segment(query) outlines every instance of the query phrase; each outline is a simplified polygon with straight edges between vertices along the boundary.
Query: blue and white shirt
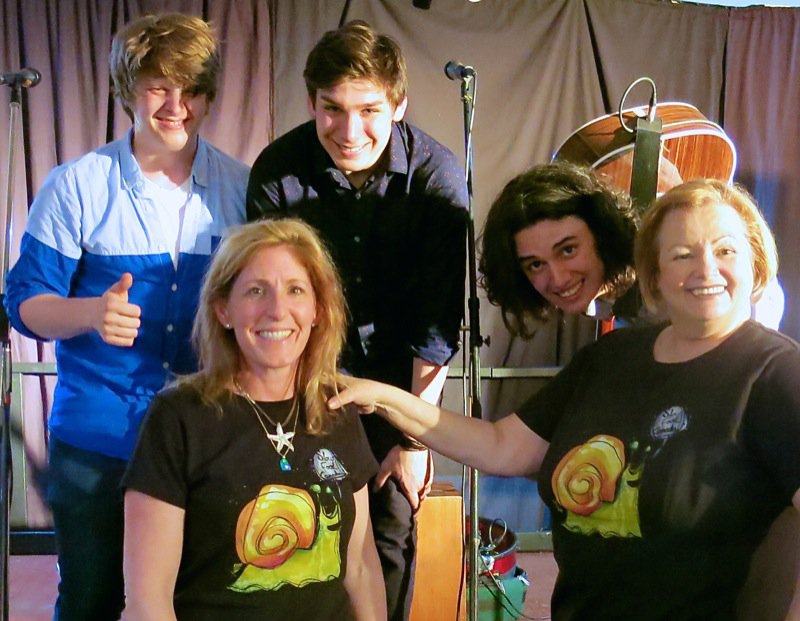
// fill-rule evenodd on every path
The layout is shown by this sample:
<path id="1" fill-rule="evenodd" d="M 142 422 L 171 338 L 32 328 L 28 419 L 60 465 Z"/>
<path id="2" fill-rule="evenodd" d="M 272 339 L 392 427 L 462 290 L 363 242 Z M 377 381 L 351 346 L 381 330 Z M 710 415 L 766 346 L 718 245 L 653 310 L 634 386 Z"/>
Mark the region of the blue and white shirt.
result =
<path id="1" fill-rule="evenodd" d="M 212 253 L 226 229 L 244 222 L 248 167 L 200 139 L 192 170 L 190 192 L 181 233 L 178 266 L 174 266 L 158 209 L 131 148 L 132 131 L 126 137 L 108 144 L 72 162 L 54 168 L 33 202 L 21 244 L 21 256 L 8 275 L 5 303 L 12 325 L 25 336 L 41 339 L 24 325 L 19 314 L 20 303 L 34 296 L 48 293 L 64 297 L 99 297 L 127 271 L 134 275 L 128 301 L 141 307 L 141 327 L 132 348 L 107 345 L 95 331 L 56 342 L 58 377 L 49 424 L 51 435 L 70 445 L 126 460 L 133 450 L 142 419 L 153 397 L 175 373 L 190 373 L 197 365 L 189 341 L 201 283 Z"/>

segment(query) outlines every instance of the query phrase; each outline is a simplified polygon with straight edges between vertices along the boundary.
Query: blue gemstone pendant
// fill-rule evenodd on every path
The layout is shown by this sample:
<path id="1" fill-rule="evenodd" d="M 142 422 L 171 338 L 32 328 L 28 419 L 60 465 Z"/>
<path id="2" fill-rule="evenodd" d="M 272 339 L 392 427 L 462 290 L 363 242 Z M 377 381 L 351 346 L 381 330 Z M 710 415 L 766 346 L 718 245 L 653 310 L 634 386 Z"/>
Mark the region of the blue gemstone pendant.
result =
<path id="1" fill-rule="evenodd" d="M 292 470 L 292 468 L 288 460 L 284 457 L 285 458 L 281 458 L 280 462 L 279 462 L 281 470 L 284 472 L 288 472 Z"/>

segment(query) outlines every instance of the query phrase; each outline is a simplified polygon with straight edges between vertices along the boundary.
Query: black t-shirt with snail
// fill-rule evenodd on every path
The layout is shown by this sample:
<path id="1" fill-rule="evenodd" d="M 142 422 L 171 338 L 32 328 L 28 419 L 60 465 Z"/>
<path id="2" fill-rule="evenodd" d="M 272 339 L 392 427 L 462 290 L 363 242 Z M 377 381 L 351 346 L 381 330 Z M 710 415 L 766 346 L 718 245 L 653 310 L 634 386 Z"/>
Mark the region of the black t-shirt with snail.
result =
<path id="1" fill-rule="evenodd" d="M 234 396 L 225 404 L 223 414 L 202 403 L 191 387 L 181 387 L 162 392 L 154 401 L 122 485 L 185 509 L 184 544 L 175 592 L 175 608 L 178 620 L 233 619 L 348 619 L 349 601 L 342 582 L 346 571 L 346 552 L 354 518 L 354 495 L 378 470 L 357 415 L 346 412 L 328 434 L 313 436 L 304 431 L 303 416 L 291 416 L 291 401 L 251 405 L 242 397 Z M 275 423 L 284 421 L 293 452 L 279 441 Z"/>
<path id="2" fill-rule="evenodd" d="M 778 514 L 791 503 L 800 481 L 800 347 L 791 339 L 749 320 L 716 348 L 688 362 L 669 364 L 656 362 L 652 354 L 654 341 L 664 325 L 618 330 L 581 350 L 564 370 L 518 410 L 519 418 L 551 444 L 538 477 L 540 494 L 552 511 L 554 553 L 560 569 L 552 602 L 553 621 L 693 619 L 711 621 L 734 619 L 735 600 L 744 582 L 753 552 Z"/>

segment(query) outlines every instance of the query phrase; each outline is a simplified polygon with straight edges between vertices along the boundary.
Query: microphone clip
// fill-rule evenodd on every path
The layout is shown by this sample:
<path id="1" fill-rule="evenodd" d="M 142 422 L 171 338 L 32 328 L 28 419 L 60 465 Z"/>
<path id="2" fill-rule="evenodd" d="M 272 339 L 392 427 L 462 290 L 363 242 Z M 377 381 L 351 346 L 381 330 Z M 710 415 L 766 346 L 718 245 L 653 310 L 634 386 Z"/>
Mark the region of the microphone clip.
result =
<path id="1" fill-rule="evenodd" d="M 4 73 L 0 74 L 0 85 L 6 85 L 12 88 L 29 88 L 37 85 L 41 80 L 41 74 L 38 70 L 31 68 L 24 68 L 14 73 Z"/>
<path id="2" fill-rule="evenodd" d="M 475 77 L 476 73 L 474 67 L 451 60 L 447 62 L 444 68 L 445 75 L 452 80 L 467 80 Z"/>

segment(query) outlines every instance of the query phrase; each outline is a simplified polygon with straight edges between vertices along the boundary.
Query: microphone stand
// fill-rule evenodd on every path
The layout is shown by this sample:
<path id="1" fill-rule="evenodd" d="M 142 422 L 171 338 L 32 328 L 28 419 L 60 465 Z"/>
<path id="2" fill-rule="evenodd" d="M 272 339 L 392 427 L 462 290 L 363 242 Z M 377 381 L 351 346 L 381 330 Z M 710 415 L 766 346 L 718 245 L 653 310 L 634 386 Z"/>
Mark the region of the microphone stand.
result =
<path id="1" fill-rule="evenodd" d="M 8 167 L 4 230 L 4 245 L 0 260 L 0 395 L 2 401 L 2 428 L 0 432 L 0 609 L 3 621 L 7 621 L 9 617 L 8 588 L 8 567 L 10 540 L 11 479 L 12 475 L 10 437 L 11 384 L 12 370 L 10 332 L 10 325 L 4 304 L 11 238 L 15 173 L 16 129 L 20 119 L 22 88 L 35 86 L 42 76 L 36 70 L 24 69 L 18 73 L 4 75 L 0 83 L 11 87 L 8 151 Z"/>
<path id="2" fill-rule="evenodd" d="M 449 63 L 445 68 L 446 75 L 452 79 L 460 79 L 464 119 L 465 151 L 465 175 L 468 193 L 468 212 L 467 245 L 469 295 L 468 299 L 469 363 L 468 369 L 469 389 L 465 403 L 465 415 L 481 419 L 481 394 L 480 383 L 481 377 L 480 348 L 485 342 L 480 333 L 479 300 L 477 290 L 476 252 L 473 201 L 473 153 L 472 130 L 477 90 L 477 75 L 471 67 L 466 71 L 455 74 L 448 71 L 448 67 L 455 63 Z M 480 539 L 478 508 L 478 471 L 473 468 L 466 468 L 469 481 L 470 522 L 469 527 L 468 564 L 469 570 L 467 578 L 468 596 L 467 617 L 468 621 L 478 621 L 478 575 Z"/>

